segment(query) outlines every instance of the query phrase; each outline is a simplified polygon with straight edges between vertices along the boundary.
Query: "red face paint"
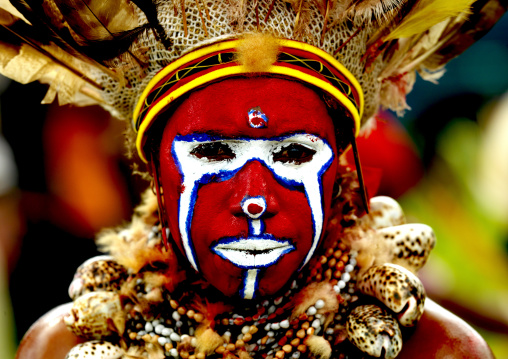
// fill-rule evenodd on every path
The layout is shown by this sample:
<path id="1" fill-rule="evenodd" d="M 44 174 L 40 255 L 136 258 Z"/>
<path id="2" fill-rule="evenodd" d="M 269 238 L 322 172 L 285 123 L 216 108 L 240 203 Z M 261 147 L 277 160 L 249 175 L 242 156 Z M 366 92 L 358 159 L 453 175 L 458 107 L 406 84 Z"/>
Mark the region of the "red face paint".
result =
<path id="1" fill-rule="evenodd" d="M 256 215 L 262 212 L 264 208 L 259 205 L 254 203 L 252 203 L 247 206 L 247 210 L 249 214 Z"/>
<path id="2" fill-rule="evenodd" d="M 313 245 L 313 213 L 305 193 L 300 186 L 292 186 L 284 182 L 281 163 L 288 167 L 299 167 L 291 162 L 295 156 L 301 161 L 307 161 L 313 156 L 301 149 L 288 146 L 273 152 L 279 168 L 277 173 L 261 160 L 256 160 L 256 154 L 240 168 L 234 170 L 230 177 L 218 180 L 217 176 L 198 185 L 193 200 L 189 202 L 191 217 L 188 237 L 191 243 L 195 264 L 204 277 L 214 286 L 229 297 L 243 291 L 246 270 L 220 255 L 213 248 L 227 239 L 247 239 L 257 231 L 277 241 L 287 241 L 291 243 L 292 249 L 282 255 L 276 261 L 258 270 L 257 295 L 268 295 L 276 293 L 299 269 Z M 181 251 L 188 254 L 181 237 L 182 220 L 179 221 L 181 190 L 184 177 L 188 178 L 193 174 L 187 173 L 176 163 L 172 147 L 177 137 L 198 134 L 204 134 L 245 141 L 253 140 L 262 143 L 297 133 L 311 134 L 325 140 L 335 152 L 334 126 L 324 103 L 314 91 L 296 82 L 274 78 L 252 78 L 248 79 L 231 79 L 211 85 L 193 93 L 176 109 L 165 128 L 160 149 L 161 184 L 164 189 L 165 202 L 171 233 Z M 203 160 L 204 165 L 212 165 L 217 161 L 232 163 L 240 157 L 221 144 L 216 143 L 212 146 L 207 145 L 192 154 Z M 337 163 L 335 156 L 320 179 L 322 187 L 323 218 L 325 224 L 330 204 Z M 269 122 L 269 126 L 255 127 L 246 118 L 251 109 L 261 109 Z M 248 202 L 246 207 L 242 208 L 242 202 L 249 198 L 262 198 L 264 202 Z M 261 223 L 261 228 L 252 229 Z M 261 212 L 259 219 L 254 219 Z"/>

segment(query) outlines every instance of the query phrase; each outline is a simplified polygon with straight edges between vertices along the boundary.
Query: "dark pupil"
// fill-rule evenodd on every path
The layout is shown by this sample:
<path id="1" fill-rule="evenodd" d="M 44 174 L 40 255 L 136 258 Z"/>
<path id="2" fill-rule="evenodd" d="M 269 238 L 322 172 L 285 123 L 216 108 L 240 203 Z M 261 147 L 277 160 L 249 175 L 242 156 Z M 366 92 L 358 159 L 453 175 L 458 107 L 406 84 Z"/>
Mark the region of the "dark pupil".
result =
<path id="1" fill-rule="evenodd" d="M 284 147 L 279 150 L 279 151 L 274 153 L 274 161 L 286 162 L 303 163 L 312 160 L 313 155 L 317 152 L 313 150 L 301 145 L 297 144 L 291 144 Z"/>
<path id="2" fill-rule="evenodd" d="M 202 144 L 198 146 L 191 151 L 190 153 L 198 158 L 206 158 L 210 160 L 218 161 L 231 159 L 235 158 L 235 154 L 233 153 L 231 149 L 228 145 L 221 142 L 213 142 L 209 143 Z"/>

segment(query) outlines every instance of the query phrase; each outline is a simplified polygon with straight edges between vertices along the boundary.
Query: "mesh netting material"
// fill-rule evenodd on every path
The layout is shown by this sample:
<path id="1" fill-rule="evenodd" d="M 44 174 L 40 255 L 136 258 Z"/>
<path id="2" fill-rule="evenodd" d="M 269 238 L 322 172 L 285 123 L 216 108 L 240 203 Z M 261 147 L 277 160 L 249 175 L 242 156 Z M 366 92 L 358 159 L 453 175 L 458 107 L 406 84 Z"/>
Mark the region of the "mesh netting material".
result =
<path id="1" fill-rule="evenodd" d="M 142 68 L 132 61 L 130 67 L 121 69 L 127 82 L 121 83 L 105 75 L 101 76 L 99 80 L 104 88 L 104 98 L 111 107 L 115 115 L 122 119 L 131 120 L 132 113 L 138 98 L 149 81 L 158 71 L 183 54 L 203 45 L 220 39 L 252 32 L 270 33 L 278 37 L 303 41 L 320 48 L 333 55 L 340 48 L 334 57 L 344 65 L 358 80 L 364 92 L 365 100 L 363 123 L 374 114 L 378 107 L 381 84 L 377 78 L 384 66 L 381 58 L 377 60 L 365 71 L 365 62 L 361 59 L 366 50 L 366 42 L 377 28 L 360 19 L 343 21 L 328 28 L 322 44 L 320 43 L 324 20 L 318 9 L 311 4 L 300 13 L 299 24 L 295 29 L 296 13 L 289 2 L 277 1 L 273 2 L 273 8 L 266 22 L 265 19 L 273 0 L 244 1 L 224 0 L 202 1 L 185 1 L 186 35 L 184 31 L 184 21 L 180 2 L 162 1 L 158 3 L 159 20 L 168 36 L 174 43 L 170 50 L 165 49 L 151 30 L 141 35 L 132 46 L 138 53 L 142 52 L 149 59 L 147 68 Z"/>

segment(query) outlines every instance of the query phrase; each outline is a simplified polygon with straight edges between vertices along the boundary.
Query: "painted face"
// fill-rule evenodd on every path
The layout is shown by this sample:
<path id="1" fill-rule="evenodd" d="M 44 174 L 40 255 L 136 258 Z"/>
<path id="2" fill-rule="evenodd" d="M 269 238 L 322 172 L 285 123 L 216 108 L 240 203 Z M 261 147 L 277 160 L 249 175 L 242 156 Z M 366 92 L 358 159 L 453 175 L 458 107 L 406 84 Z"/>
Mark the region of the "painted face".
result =
<path id="1" fill-rule="evenodd" d="M 299 270 L 308 262 L 321 240 L 330 205 L 336 169 L 336 162 L 334 126 L 324 103 L 314 91 L 296 82 L 272 78 L 253 78 L 249 79 L 231 79 L 211 85 L 192 94 L 174 112 L 164 130 L 160 151 L 161 179 L 171 233 L 181 251 L 185 254 L 191 265 L 213 285 L 227 296 L 238 294 L 247 299 L 276 293 Z"/>

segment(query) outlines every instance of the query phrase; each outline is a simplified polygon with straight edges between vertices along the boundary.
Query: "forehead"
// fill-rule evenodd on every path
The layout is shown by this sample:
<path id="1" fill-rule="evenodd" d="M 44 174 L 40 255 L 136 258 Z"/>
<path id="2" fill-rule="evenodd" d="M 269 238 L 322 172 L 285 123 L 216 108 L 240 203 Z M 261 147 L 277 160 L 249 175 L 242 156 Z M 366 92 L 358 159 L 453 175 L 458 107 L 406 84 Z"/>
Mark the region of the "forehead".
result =
<path id="1" fill-rule="evenodd" d="M 227 137 L 241 137 L 264 138 L 279 136 L 297 132 L 303 132 L 313 134 L 326 139 L 331 144 L 335 143 L 333 123 L 328 113 L 326 105 L 319 95 L 311 89 L 297 82 L 276 78 L 255 77 L 230 79 L 210 85 L 191 94 L 175 111 L 168 122 L 165 132 L 169 132 L 173 135 L 186 135 L 194 133 L 210 133 Z M 249 110 L 256 108 L 265 114 L 268 119 L 268 124 L 263 128 L 255 128 L 249 124 Z"/>

